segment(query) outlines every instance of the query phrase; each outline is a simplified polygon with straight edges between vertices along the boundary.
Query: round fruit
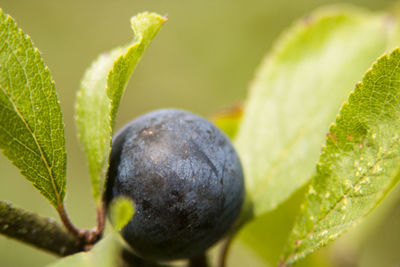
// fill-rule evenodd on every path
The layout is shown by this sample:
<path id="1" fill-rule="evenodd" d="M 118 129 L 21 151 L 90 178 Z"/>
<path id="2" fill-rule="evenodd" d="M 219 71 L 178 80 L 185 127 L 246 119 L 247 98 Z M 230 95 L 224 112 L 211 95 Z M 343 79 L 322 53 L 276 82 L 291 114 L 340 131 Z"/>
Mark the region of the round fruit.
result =
<path id="1" fill-rule="evenodd" d="M 117 196 L 127 196 L 135 202 L 136 213 L 122 231 L 122 235 L 138 255 L 146 259 L 158 261 L 193 257 L 202 253 L 227 233 L 227 232 L 239 215 L 244 197 L 244 185 L 242 169 L 239 159 L 229 139 L 215 126 L 207 120 L 186 111 L 171 109 L 165 109 L 152 112 L 137 118 L 129 123 L 117 133 L 113 140 L 105 201 L 107 205 Z"/>

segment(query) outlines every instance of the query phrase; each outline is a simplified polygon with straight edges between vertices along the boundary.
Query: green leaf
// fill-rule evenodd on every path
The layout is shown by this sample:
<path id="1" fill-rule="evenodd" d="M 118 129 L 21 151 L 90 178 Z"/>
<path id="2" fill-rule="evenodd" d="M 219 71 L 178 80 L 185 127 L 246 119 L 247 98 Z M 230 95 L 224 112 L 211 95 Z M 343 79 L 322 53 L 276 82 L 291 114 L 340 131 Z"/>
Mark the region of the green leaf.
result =
<path id="1" fill-rule="evenodd" d="M 120 256 L 120 252 L 123 248 L 116 238 L 115 234 L 110 234 L 94 246 L 92 250 L 88 252 L 83 252 L 79 253 L 63 258 L 52 264 L 48 265 L 50 267 L 105 267 L 117 266 L 118 261 Z"/>
<path id="2" fill-rule="evenodd" d="M 0 9 L 0 147 L 5 155 L 19 168 L 21 172 L 56 208 L 62 205 L 65 193 L 66 157 L 64 130 L 62 115 L 55 91 L 55 87 L 48 69 L 45 65 L 37 49 L 33 45 L 31 39 L 18 28 L 14 20 Z"/>
<path id="3" fill-rule="evenodd" d="M 211 117 L 211 121 L 215 124 L 216 124 L 218 128 L 222 130 L 228 137 L 232 139 L 236 136 L 237 132 L 241 119 L 243 111 L 243 106 L 238 104 L 224 109 L 215 114 Z"/>
<path id="4" fill-rule="evenodd" d="M 361 83 L 357 84 L 355 90 L 349 97 L 348 103 L 344 103 L 336 120 L 336 124 L 331 125 L 314 177 L 305 198 L 300 216 L 296 221 L 284 255 L 284 263 L 290 264 L 311 253 L 320 247 L 337 238 L 344 232 L 358 223 L 380 203 L 391 189 L 398 183 L 400 176 L 400 117 L 400 49 L 396 49 L 389 56 L 385 55 L 379 59 L 365 75 Z"/>
<path id="5" fill-rule="evenodd" d="M 279 262 L 281 254 L 286 244 L 287 239 L 292 228 L 297 215 L 299 212 L 299 204 L 303 200 L 307 187 L 303 186 L 301 189 L 292 194 L 290 198 L 284 202 L 276 209 L 260 216 L 246 225 L 244 230 L 240 231 L 239 236 L 240 240 L 243 242 L 261 257 L 268 265 L 277 266 Z"/>
<path id="6" fill-rule="evenodd" d="M 388 32 L 385 18 L 355 9 L 329 9 L 316 12 L 308 16 L 294 26 L 277 44 L 273 52 L 267 56 L 265 61 L 261 66 L 252 84 L 235 144 L 241 157 L 246 179 L 246 185 L 255 203 L 254 207 L 256 216 L 272 210 L 285 200 L 294 192 L 309 181 L 320 152 L 329 123 L 333 121 L 338 109 L 356 82 L 371 62 L 384 52 L 387 44 Z"/>
<path id="7" fill-rule="evenodd" d="M 124 197 L 120 197 L 113 200 L 110 207 L 110 219 L 116 231 L 121 231 L 124 226 L 130 221 L 133 216 L 135 212 L 134 206 L 131 200 L 131 199 Z"/>
<path id="8" fill-rule="evenodd" d="M 127 83 L 132 73 L 144 52 L 163 24 L 167 19 L 155 14 L 143 13 L 132 18 L 131 23 L 135 36 L 134 41 L 126 46 L 114 49 L 109 53 L 102 54 L 90 67 L 86 72 L 83 78 L 80 90 L 77 95 L 76 118 L 79 137 L 83 145 L 87 156 L 92 184 L 93 197 L 99 202 L 104 187 L 104 183 L 108 162 L 111 140 L 117 111 L 119 103 Z"/>

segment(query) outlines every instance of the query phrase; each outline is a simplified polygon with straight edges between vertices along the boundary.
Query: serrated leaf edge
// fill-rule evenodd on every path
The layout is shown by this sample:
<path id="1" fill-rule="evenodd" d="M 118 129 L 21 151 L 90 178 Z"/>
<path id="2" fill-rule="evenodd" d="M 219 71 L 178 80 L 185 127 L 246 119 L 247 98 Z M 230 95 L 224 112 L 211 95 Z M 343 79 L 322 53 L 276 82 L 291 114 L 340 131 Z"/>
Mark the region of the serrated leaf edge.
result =
<path id="1" fill-rule="evenodd" d="M 63 201 L 65 193 L 66 180 L 64 176 L 61 185 L 61 189 L 58 188 L 51 168 L 37 139 L 36 135 L 34 134 L 14 103 L 10 100 L 8 94 L 4 90 L 4 89 L 0 84 L 0 90 L 2 90 L 9 100 L 18 116 L 24 124 L 27 129 L 31 134 L 40 153 L 41 158 L 45 165 L 48 171 L 51 182 L 52 187 L 54 191 L 56 197 L 55 201 L 49 198 L 41 192 L 49 192 L 42 187 L 36 186 L 34 182 L 27 178 L 39 191 L 56 209 L 62 206 Z M 31 45 L 34 51 L 40 58 L 40 64 L 43 64 L 44 71 L 48 73 L 53 89 L 55 89 L 55 84 L 53 79 L 50 73 L 48 66 L 46 66 L 42 57 L 38 49 L 32 41 L 31 37 L 24 32 L 18 25 L 14 19 L 8 14 L 4 13 L 3 9 L 0 8 L 0 17 L 5 17 L 4 22 L 11 22 L 18 30 L 18 34 Z M 57 99 L 58 104 L 59 102 L 57 93 L 55 91 L 55 96 Z M 59 110 L 62 117 L 62 113 L 61 108 Z M 19 170 L 22 175 L 25 176 L 21 170 Z M 4 155 L 4 149 L 1 149 Z M 14 160 L 10 161 L 14 164 Z M 65 145 L 65 138 L 64 140 L 64 147 Z M 65 151 L 62 153 L 65 154 Z M 66 168 L 66 165 L 63 166 Z M 64 126 L 63 129 L 64 132 Z M 50 141 L 53 142 L 53 140 Z"/>
<path id="2" fill-rule="evenodd" d="M 386 189 L 388 190 L 382 192 L 378 197 L 377 203 L 363 216 L 353 221 L 340 225 L 336 225 L 333 227 L 337 227 L 345 225 L 350 225 L 345 230 L 328 238 L 326 241 L 322 240 L 316 244 L 315 248 L 304 249 L 299 255 L 295 248 L 292 253 L 285 257 L 285 259 L 281 260 L 280 266 L 285 266 L 290 265 L 303 258 L 308 254 L 311 253 L 320 247 L 325 245 L 329 242 L 335 240 L 342 235 L 357 225 L 360 221 L 371 213 L 383 200 L 399 181 L 400 177 L 400 170 L 394 177 L 391 185 Z M 343 103 L 339 110 L 341 110 L 353 102 L 352 95 L 364 89 L 362 86 L 365 78 L 373 73 L 379 63 L 385 60 L 389 60 L 391 55 L 395 53 L 400 54 L 400 48 L 396 48 L 389 55 L 386 53 L 379 57 L 365 73 L 362 77 L 362 81 L 357 82 L 354 90 L 349 93 L 348 100 Z M 340 199 L 333 204 L 331 209 L 315 222 L 315 226 L 321 222 L 343 201 L 355 190 L 356 186 L 363 182 L 367 174 L 364 174 Z M 296 244 L 300 244 L 304 240 L 317 233 L 319 233 L 311 231 L 301 239 L 296 240 Z M 380 158 L 375 161 L 373 165 L 368 168 L 368 170 L 373 169 L 379 161 L 381 161 L 385 155 L 385 153 L 383 153 Z M 330 123 L 329 132 L 333 132 L 337 125 L 336 123 Z M 326 141 L 327 142 L 335 144 L 335 139 L 328 135 Z M 326 152 L 326 145 L 322 145 L 321 158 Z M 336 121 L 341 118 L 341 113 L 340 111 L 336 117 Z M 311 188 L 312 181 L 311 179 L 309 188 Z M 320 164 L 318 161 L 317 166 Z"/>

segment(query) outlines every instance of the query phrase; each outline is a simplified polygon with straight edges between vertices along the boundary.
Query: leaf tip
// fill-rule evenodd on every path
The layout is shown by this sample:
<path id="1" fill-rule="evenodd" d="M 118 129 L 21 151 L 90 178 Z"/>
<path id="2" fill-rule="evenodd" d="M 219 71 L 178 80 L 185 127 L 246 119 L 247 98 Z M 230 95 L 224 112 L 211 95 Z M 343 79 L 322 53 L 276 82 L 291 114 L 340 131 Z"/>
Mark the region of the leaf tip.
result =
<path id="1" fill-rule="evenodd" d="M 164 15 L 166 16 L 163 17 L 156 13 L 144 12 L 130 18 L 132 19 L 131 20 L 131 25 L 134 32 L 135 36 L 140 37 L 137 35 L 141 35 L 143 31 L 152 26 L 159 24 L 160 26 L 165 23 L 168 19 L 168 16 Z"/>
<path id="2" fill-rule="evenodd" d="M 110 212 L 110 219 L 116 231 L 121 231 L 125 226 L 131 219 L 133 216 L 135 212 L 135 207 L 133 202 L 128 198 L 124 197 L 121 197 L 116 199 L 111 203 Z"/>

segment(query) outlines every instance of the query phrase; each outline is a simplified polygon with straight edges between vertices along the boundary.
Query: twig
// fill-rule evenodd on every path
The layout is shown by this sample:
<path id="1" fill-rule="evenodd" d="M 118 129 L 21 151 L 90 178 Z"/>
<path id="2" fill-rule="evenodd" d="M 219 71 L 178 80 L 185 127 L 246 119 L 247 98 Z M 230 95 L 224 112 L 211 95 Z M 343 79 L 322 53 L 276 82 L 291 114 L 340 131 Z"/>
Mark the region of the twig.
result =
<path id="1" fill-rule="evenodd" d="M 101 233 L 104 231 L 105 221 L 105 209 L 104 204 L 102 201 L 97 207 L 97 230 L 100 234 Z"/>
<path id="2" fill-rule="evenodd" d="M 105 207 L 103 202 L 100 202 L 97 206 L 96 213 L 97 211 L 97 225 L 95 229 L 94 229 L 96 236 L 97 240 L 101 239 L 102 236 L 104 231 L 105 223 Z"/>
<path id="3" fill-rule="evenodd" d="M 64 256 L 79 252 L 84 250 L 84 244 L 77 238 L 65 230 L 64 227 L 51 218 L 43 217 L 36 214 L 16 207 L 4 201 L 0 201 L 0 234 L 13 238 L 60 256 Z"/>
<path id="4" fill-rule="evenodd" d="M 79 240 L 81 240 L 81 243 L 85 244 L 84 246 L 85 250 L 90 250 L 94 245 L 96 243 L 100 240 L 103 234 L 105 223 L 104 203 L 99 203 L 96 210 L 97 216 L 97 226 L 92 229 L 80 229 L 75 226 L 69 218 L 65 209 L 65 206 L 62 204 L 57 208 L 60 218 L 64 225 L 67 230 Z"/>
<path id="5" fill-rule="evenodd" d="M 81 239 L 84 237 L 86 231 L 78 229 L 71 221 L 69 218 L 65 209 L 65 207 L 62 203 L 57 209 L 58 212 L 61 220 L 68 231 L 78 238 Z"/>
<path id="6" fill-rule="evenodd" d="M 86 245 L 85 246 L 85 250 L 89 250 L 102 238 L 104 230 L 105 224 L 105 208 L 103 202 L 102 202 L 97 205 L 96 211 L 97 215 L 97 226 L 90 230 L 81 230 L 84 241 Z"/>
<path id="7" fill-rule="evenodd" d="M 223 241 L 220 252 L 218 264 L 219 267 L 225 267 L 226 265 L 226 261 L 227 257 L 230 247 L 230 246 L 232 242 L 233 236 L 229 236 Z"/>

